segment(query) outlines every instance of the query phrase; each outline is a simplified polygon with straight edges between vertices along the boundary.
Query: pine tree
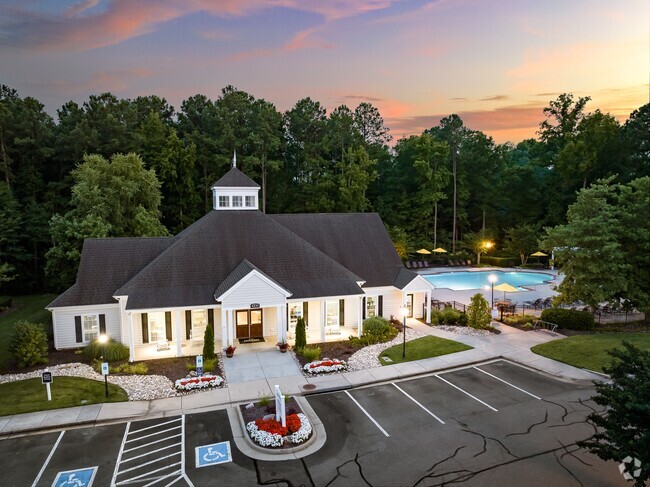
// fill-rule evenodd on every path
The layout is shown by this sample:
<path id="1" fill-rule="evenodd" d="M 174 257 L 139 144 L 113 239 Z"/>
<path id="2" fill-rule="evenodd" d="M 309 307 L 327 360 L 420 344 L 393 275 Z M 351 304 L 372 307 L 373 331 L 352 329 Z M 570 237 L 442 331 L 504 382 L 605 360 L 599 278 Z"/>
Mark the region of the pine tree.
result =
<path id="1" fill-rule="evenodd" d="M 298 317 L 296 325 L 296 329 L 295 350 L 300 351 L 305 348 L 306 344 L 306 335 L 305 322 L 303 317 Z"/>
<path id="2" fill-rule="evenodd" d="M 214 335 L 213 325 L 209 324 L 206 328 L 204 336 L 204 342 L 202 354 L 204 360 L 207 360 L 215 358 Z"/>

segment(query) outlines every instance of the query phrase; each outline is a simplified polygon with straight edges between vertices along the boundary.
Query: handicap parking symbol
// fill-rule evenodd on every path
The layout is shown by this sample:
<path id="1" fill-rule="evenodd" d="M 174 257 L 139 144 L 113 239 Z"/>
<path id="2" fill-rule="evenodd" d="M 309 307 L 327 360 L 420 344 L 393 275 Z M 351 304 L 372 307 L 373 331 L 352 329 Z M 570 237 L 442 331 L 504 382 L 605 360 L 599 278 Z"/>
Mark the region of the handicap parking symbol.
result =
<path id="1" fill-rule="evenodd" d="M 56 477 L 51 487 L 91 487 L 98 467 L 89 467 L 87 468 L 59 472 Z"/>
<path id="2" fill-rule="evenodd" d="M 204 467 L 233 461 L 232 460 L 230 445 L 230 441 L 226 441 L 209 445 L 200 446 L 195 448 L 196 456 L 196 468 Z"/>

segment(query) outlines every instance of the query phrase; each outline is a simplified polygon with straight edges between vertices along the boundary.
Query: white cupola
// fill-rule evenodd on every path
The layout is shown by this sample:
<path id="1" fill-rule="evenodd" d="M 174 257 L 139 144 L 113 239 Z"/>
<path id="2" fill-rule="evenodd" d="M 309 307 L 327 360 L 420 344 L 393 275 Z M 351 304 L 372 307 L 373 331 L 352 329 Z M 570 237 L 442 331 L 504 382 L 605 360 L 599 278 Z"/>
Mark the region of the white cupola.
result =
<path id="1" fill-rule="evenodd" d="M 236 152 L 234 153 L 231 169 L 211 187 L 213 194 L 213 210 L 259 210 L 259 192 L 260 186 L 242 172 L 236 166 Z"/>

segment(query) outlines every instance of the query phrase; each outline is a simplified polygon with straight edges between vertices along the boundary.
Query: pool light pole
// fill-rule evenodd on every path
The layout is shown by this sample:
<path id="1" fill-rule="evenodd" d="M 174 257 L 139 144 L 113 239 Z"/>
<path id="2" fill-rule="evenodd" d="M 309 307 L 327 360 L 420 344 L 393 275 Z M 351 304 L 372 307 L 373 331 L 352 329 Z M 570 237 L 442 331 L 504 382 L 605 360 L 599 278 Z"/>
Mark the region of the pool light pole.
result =
<path id="1" fill-rule="evenodd" d="M 103 346 L 103 355 L 102 357 L 103 361 L 106 361 L 106 349 L 108 341 L 108 336 L 105 334 L 101 334 L 98 338 L 98 342 L 102 344 Z M 108 393 L 107 374 L 104 374 L 105 382 L 105 395 L 107 399 L 108 397 Z"/>
<path id="2" fill-rule="evenodd" d="M 489 274 L 488 279 L 491 284 L 491 307 L 493 310 L 494 306 L 494 283 L 498 281 L 498 277 L 494 274 Z"/>
<path id="3" fill-rule="evenodd" d="M 408 312 L 408 307 L 404 304 L 400 309 L 403 319 L 403 351 L 402 358 L 405 358 L 405 354 L 406 348 L 405 349 L 406 339 L 406 324 Z"/>

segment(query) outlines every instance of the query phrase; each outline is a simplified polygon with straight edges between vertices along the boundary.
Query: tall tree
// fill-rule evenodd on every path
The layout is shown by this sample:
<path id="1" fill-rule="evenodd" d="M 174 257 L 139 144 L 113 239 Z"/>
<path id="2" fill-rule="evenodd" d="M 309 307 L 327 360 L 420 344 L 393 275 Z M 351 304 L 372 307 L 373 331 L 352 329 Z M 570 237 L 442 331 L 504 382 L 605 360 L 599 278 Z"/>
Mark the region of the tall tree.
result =
<path id="1" fill-rule="evenodd" d="M 523 223 L 516 226 L 506 229 L 505 233 L 506 237 L 504 246 L 506 250 L 515 254 L 519 255 L 522 265 L 526 264 L 530 254 L 535 252 L 538 246 L 538 242 L 539 228 L 530 224 Z"/>
<path id="2" fill-rule="evenodd" d="M 650 221 L 647 216 L 650 205 L 650 176 L 634 180 L 627 184 L 612 184 L 611 179 L 598 182 L 588 188 L 581 190 L 575 203 L 570 206 L 567 215 L 567 224 L 548 229 L 542 247 L 548 249 L 554 249 L 556 261 L 560 264 L 565 277 L 558 287 L 561 301 L 568 303 L 581 300 L 595 308 L 603 301 L 617 307 L 626 301 L 638 309 L 646 311 L 646 319 L 650 320 L 650 233 Z"/>
<path id="3" fill-rule="evenodd" d="M 632 112 L 629 118 L 624 125 L 622 131 L 627 154 L 626 174 L 622 175 L 624 181 L 650 175 L 650 137 L 647 136 L 650 132 L 650 103 L 647 103 L 638 109 Z"/>

